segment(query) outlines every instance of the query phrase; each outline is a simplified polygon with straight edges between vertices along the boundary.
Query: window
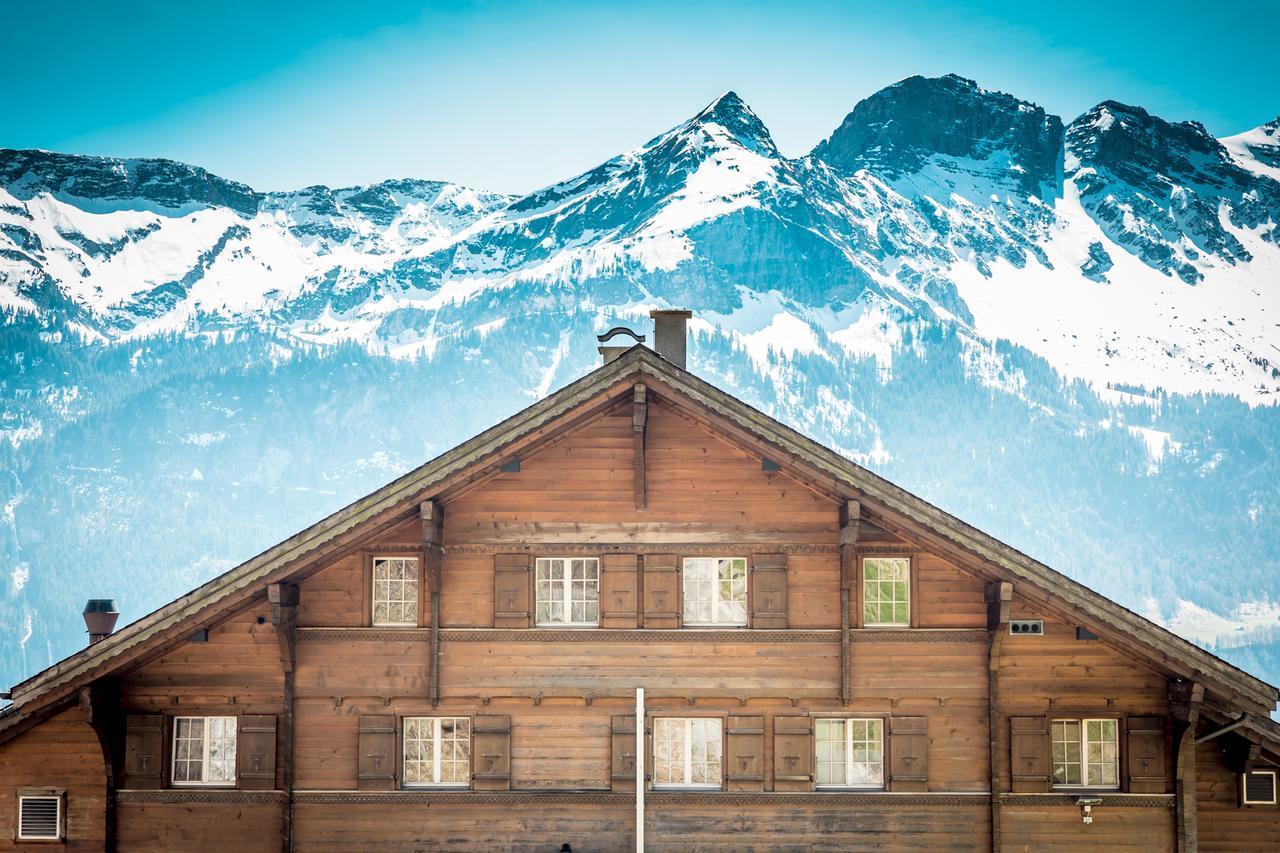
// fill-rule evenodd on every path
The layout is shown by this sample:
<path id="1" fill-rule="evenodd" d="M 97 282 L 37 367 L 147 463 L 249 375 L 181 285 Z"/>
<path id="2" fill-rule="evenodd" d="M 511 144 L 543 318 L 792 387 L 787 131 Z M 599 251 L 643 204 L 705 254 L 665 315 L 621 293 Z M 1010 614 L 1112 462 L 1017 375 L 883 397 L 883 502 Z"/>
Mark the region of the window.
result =
<path id="1" fill-rule="evenodd" d="M 683 591 L 684 625 L 730 625 L 745 626 L 747 622 L 747 593 L 746 578 L 747 570 L 745 558 L 689 558 L 684 560 Z"/>
<path id="2" fill-rule="evenodd" d="M 560 625 L 593 626 L 599 622 L 599 560 L 595 558 L 538 558 L 536 562 L 536 625 Z"/>
<path id="3" fill-rule="evenodd" d="M 19 805 L 18 840 L 60 840 L 62 836 L 61 830 L 62 822 L 62 797 L 57 794 L 19 794 Z"/>
<path id="4" fill-rule="evenodd" d="M 1277 770 L 1255 770 L 1243 775 L 1242 783 L 1243 789 L 1243 803 L 1248 804 L 1277 804 Z"/>
<path id="5" fill-rule="evenodd" d="M 418 560 L 414 557 L 374 557 L 372 561 L 372 624 L 380 626 L 418 626 Z"/>
<path id="6" fill-rule="evenodd" d="M 910 625 L 910 558 L 865 558 L 863 562 L 863 626 L 895 626 Z"/>
<path id="7" fill-rule="evenodd" d="M 816 770 L 815 782 L 818 787 L 884 787 L 883 719 L 815 719 Z"/>
<path id="8" fill-rule="evenodd" d="M 412 717 L 404 719 L 403 768 L 403 784 L 411 786 L 465 786 L 470 784 L 471 754 L 470 719 L 465 717 Z"/>
<path id="9" fill-rule="evenodd" d="M 1113 719 L 1085 719 L 1081 720 L 1054 720 L 1051 727 L 1053 772 L 1052 781 L 1055 786 L 1118 787 L 1118 721 Z"/>
<path id="10" fill-rule="evenodd" d="M 722 721 L 717 718 L 659 718 L 654 720 L 654 785 L 668 787 L 695 787 L 720 788 L 722 776 Z"/>
<path id="11" fill-rule="evenodd" d="M 234 785 L 236 780 L 237 722 L 236 717 L 178 717 L 174 719 L 173 764 L 172 780 L 174 785 Z"/>

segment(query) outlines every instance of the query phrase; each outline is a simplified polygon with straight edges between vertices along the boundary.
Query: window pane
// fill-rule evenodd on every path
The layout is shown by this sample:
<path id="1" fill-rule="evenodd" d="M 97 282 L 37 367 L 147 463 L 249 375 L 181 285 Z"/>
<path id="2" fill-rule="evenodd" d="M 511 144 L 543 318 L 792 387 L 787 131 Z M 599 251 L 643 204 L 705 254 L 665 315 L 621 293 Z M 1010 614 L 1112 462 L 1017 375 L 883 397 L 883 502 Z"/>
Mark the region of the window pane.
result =
<path id="1" fill-rule="evenodd" d="M 377 557 L 373 559 L 372 600 L 372 620 L 374 624 L 393 625 L 417 624 L 418 618 L 417 596 L 418 592 L 418 558 Z"/>
<path id="2" fill-rule="evenodd" d="M 910 591 L 909 576 L 910 560 L 905 558 L 875 558 L 863 560 L 864 622 L 868 624 L 910 624 L 909 599 Z"/>

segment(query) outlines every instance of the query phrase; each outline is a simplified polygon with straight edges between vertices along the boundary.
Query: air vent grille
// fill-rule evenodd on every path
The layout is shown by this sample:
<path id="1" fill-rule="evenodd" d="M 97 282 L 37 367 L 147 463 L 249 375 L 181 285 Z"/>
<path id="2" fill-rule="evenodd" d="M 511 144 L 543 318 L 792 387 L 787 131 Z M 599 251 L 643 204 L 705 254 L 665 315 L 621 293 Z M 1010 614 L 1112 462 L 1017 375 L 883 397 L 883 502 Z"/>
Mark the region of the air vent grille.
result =
<path id="1" fill-rule="evenodd" d="M 1244 775 L 1244 803 L 1249 804 L 1276 804 L 1276 789 L 1277 773 L 1273 769 L 1263 771 L 1253 771 Z"/>
<path id="2" fill-rule="evenodd" d="M 25 796 L 20 798 L 20 816 L 19 839 L 59 839 L 60 798 L 56 796 L 31 797 Z"/>
<path id="3" fill-rule="evenodd" d="M 1015 635 L 1044 635 L 1043 620 L 1012 620 L 1009 624 L 1009 633 Z"/>

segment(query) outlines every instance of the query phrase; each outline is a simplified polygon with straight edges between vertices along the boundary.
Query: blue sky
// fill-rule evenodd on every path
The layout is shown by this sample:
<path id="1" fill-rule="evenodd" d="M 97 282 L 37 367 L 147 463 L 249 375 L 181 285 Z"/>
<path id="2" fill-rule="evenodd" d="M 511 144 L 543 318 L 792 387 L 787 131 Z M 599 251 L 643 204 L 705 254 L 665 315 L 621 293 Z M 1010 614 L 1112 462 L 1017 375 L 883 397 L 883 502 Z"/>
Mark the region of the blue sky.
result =
<path id="1" fill-rule="evenodd" d="M 1069 120 L 1104 98 L 1135 103 L 1169 119 L 1198 119 L 1219 136 L 1247 130 L 1280 114 L 1275 35 L 1280 29 L 1280 3 L 960 2 L 901 0 L 892 4 L 656 1 L 635 4 L 458 2 L 226 2 L 208 5 L 149 2 L 10 2 L 2 12 L 0 145 L 126 156 L 164 156 L 195 163 L 259 189 L 362 183 L 389 177 L 441 178 L 501 191 L 526 191 L 584 170 L 683 120 L 725 90 L 735 89 L 767 123 L 784 154 L 801 155 L 832 130 L 859 99 L 905 76 L 954 72 L 1037 103 Z"/>

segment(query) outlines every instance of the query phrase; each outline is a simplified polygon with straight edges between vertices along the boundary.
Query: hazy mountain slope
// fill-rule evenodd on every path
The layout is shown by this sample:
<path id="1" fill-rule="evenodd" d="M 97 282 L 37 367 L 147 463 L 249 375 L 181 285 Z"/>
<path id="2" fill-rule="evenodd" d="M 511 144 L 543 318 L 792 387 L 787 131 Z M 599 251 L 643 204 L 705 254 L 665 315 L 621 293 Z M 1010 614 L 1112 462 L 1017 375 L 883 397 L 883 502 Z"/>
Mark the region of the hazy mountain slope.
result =
<path id="1" fill-rule="evenodd" d="M 1258 603 L 1280 598 L 1279 459 L 1280 247 L 1275 123 L 1219 143 L 1193 123 L 1174 124 L 1109 101 L 1067 125 L 1034 105 L 954 76 L 908 79 L 865 100 L 807 157 L 784 158 L 760 119 L 731 91 L 686 122 L 583 174 L 519 198 L 434 181 L 394 180 L 367 187 L 262 193 L 183 164 L 0 150 L 0 392 L 0 554 L 9 582 L 0 602 L 0 674 L 12 681 L 78 646 L 81 598 L 115 594 L 131 619 L 569 381 L 595 364 L 593 332 L 617 323 L 643 324 L 650 305 L 694 308 L 693 367 L 702 375 L 1017 546 L 1194 637 L 1268 668 L 1280 614 Z"/>

